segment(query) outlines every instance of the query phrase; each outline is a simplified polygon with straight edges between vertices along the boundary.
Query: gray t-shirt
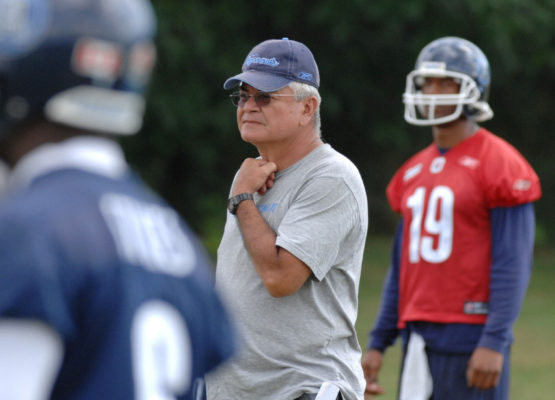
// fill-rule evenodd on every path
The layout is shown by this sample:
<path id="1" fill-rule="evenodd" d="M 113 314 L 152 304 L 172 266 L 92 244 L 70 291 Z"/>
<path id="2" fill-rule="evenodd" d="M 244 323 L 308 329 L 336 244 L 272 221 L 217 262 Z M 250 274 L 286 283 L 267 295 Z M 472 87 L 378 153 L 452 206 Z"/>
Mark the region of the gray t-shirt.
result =
<path id="1" fill-rule="evenodd" d="M 361 176 L 353 163 L 325 143 L 290 167 L 276 174 L 274 185 L 264 196 L 255 195 L 255 202 L 264 219 L 277 234 L 276 245 L 285 249 L 307 264 L 314 274 L 295 294 L 281 298 L 274 298 L 267 292 L 248 255 L 235 216 L 228 213 L 224 233 L 218 251 L 216 283 L 234 315 L 241 334 L 242 345 L 239 356 L 206 377 L 208 400 L 283 400 L 294 399 L 306 392 L 316 393 L 323 382 L 330 381 L 339 386 L 345 400 L 362 399 L 365 383 L 361 366 L 361 352 L 355 330 L 358 304 L 358 294 L 361 266 L 368 225 L 367 199 Z"/>

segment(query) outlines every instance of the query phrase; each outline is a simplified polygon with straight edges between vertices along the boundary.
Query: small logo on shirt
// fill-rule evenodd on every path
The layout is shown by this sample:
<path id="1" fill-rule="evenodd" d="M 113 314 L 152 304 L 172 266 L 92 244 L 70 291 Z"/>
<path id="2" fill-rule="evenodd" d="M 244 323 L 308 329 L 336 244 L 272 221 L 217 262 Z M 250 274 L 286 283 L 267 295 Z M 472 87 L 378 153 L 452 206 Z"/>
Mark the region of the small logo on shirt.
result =
<path id="1" fill-rule="evenodd" d="M 489 311 L 489 304 L 485 302 L 475 302 L 467 301 L 464 305 L 464 314 L 479 315 L 487 315 Z"/>
<path id="2" fill-rule="evenodd" d="M 445 157 L 441 156 L 442 157 L 438 157 L 433 160 L 430 166 L 430 171 L 432 174 L 436 174 L 440 173 L 443 169 L 446 162 L 446 161 Z"/>
<path id="3" fill-rule="evenodd" d="M 480 162 L 478 159 L 473 158 L 469 156 L 464 156 L 459 159 L 459 164 L 461 164 L 463 166 L 473 169 L 477 168 L 479 166 Z"/>
<path id="4" fill-rule="evenodd" d="M 276 211 L 278 206 L 278 203 L 273 203 L 271 204 L 261 204 L 257 205 L 257 207 L 260 213 L 271 212 L 273 212 L 272 213 Z"/>
<path id="5" fill-rule="evenodd" d="M 416 165 L 406 170 L 406 171 L 403 177 L 403 181 L 407 181 L 419 174 L 422 168 L 422 164 L 420 163 Z"/>
<path id="6" fill-rule="evenodd" d="M 515 181 L 513 185 L 513 189 L 519 191 L 525 191 L 529 190 L 531 186 L 531 182 L 529 180 L 523 179 L 519 179 Z"/>

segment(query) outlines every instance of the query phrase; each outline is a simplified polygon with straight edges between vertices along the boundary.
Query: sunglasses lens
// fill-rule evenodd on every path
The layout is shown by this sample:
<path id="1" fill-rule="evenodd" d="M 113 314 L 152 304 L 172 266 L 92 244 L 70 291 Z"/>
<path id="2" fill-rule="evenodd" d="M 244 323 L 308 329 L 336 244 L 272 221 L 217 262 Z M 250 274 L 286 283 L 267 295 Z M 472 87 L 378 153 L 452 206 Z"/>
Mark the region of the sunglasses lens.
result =
<path id="1" fill-rule="evenodd" d="M 250 97 L 254 97 L 255 103 L 260 107 L 264 107 L 269 105 L 272 99 L 271 95 L 267 93 L 259 92 L 253 95 L 245 93 L 237 92 L 230 95 L 231 100 L 233 105 L 237 107 L 244 107 L 250 98 Z"/>
<path id="2" fill-rule="evenodd" d="M 230 97 L 231 100 L 233 105 L 237 107 L 239 106 L 243 106 L 246 101 L 247 100 L 243 99 L 240 93 L 236 92 L 231 94 Z"/>
<path id="3" fill-rule="evenodd" d="M 243 107 L 249 100 L 251 96 L 249 94 L 245 93 L 240 93 L 239 95 L 239 99 L 238 103 L 240 107 Z"/>
<path id="4" fill-rule="evenodd" d="M 260 92 L 255 94 L 255 101 L 258 106 L 262 107 L 266 106 L 270 104 L 272 98 L 270 94 L 266 93 L 262 93 Z"/>

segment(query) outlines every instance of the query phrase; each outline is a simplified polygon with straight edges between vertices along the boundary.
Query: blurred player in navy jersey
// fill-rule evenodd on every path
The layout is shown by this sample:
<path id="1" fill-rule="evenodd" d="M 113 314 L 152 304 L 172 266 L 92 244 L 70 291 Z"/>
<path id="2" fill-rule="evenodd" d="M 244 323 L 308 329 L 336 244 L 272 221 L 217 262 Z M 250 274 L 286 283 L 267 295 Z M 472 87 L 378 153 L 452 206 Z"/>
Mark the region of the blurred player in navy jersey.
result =
<path id="1" fill-rule="evenodd" d="M 155 18 L 150 4 L 141 0 L 0 0 L 0 156 L 11 168 L 8 185 L 0 204 L 0 399 L 192 399 L 194 382 L 233 354 L 235 339 L 226 313 L 213 288 L 211 264 L 196 239 L 174 210 L 144 185 L 126 164 L 121 148 L 109 135 L 131 135 L 141 129 L 145 91 L 155 59 Z"/>
<path id="2" fill-rule="evenodd" d="M 519 313 L 531 272 L 535 222 L 532 202 L 541 196 L 539 180 L 533 169 L 516 149 L 478 124 L 491 118 L 493 114 L 487 102 L 490 79 L 489 63 L 482 51 L 471 42 L 458 37 L 443 37 L 425 46 L 417 59 L 415 70 L 408 75 L 404 96 L 405 118 L 411 125 L 432 126 L 433 143 L 408 160 L 396 173 L 386 189 L 391 208 L 402 216 L 394 241 L 391 267 L 384 286 L 381 308 L 362 362 L 367 382 L 366 394 L 373 395 L 384 393 L 377 381 L 383 352 L 401 332 L 404 340 L 404 354 L 399 399 L 438 400 L 508 399 L 509 389 L 509 361 L 513 325 Z"/>

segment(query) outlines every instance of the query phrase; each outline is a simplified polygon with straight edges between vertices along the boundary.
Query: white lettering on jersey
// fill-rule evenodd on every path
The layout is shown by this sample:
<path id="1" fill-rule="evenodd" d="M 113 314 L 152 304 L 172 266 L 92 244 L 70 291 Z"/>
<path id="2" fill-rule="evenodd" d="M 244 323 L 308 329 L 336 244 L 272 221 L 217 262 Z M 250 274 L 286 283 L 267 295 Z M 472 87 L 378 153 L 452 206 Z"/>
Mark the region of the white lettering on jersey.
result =
<path id="1" fill-rule="evenodd" d="M 192 270 L 196 260 L 195 252 L 191 244 L 180 227 L 178 215 L 172 209 L 154 204 L 142 202 L 124 195 L 113 193 L 109 193 L 102 196 L 100 200 L 100 209 L 113 236 L 120 256 L 125 260 L 133 264 L 141 265 L 153 271 L 180 276 L 188 275 Z"/>

